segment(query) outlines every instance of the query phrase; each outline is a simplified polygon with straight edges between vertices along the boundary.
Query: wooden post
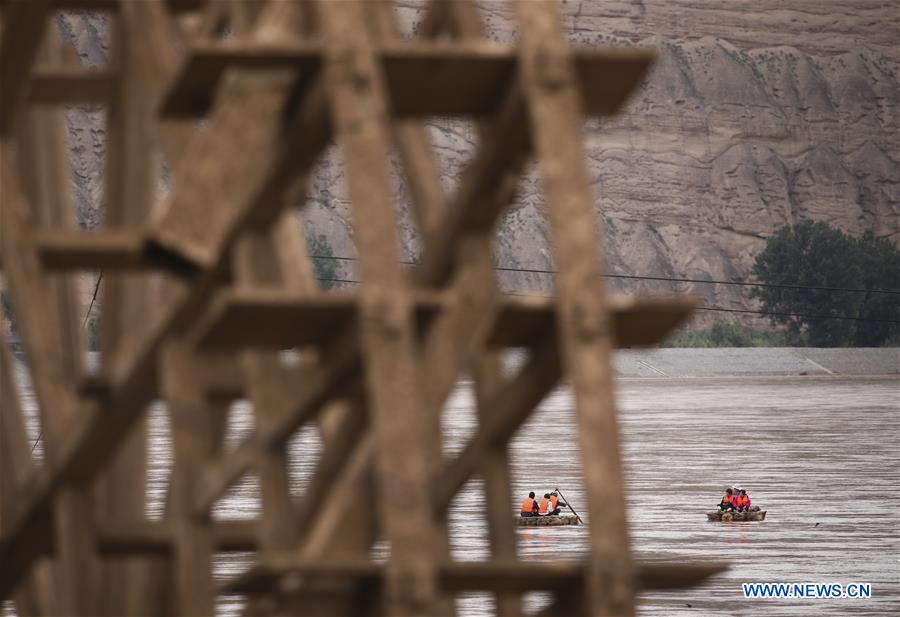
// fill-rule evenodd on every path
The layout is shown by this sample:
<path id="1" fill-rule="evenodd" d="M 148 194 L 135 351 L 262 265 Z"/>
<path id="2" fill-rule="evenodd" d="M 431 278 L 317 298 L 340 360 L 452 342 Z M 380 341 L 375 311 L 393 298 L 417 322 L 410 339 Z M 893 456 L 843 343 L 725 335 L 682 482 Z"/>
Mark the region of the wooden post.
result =
<path id="1" fill-rule="evenodd" d="M 599 520 L 592 518 L 589 527 L 592 551 L 587 586 L 587 613 L 625 616 L 634 612 L 626 509 L 615 408 L 611 359 L 613 347 L 602 276 L 602 248 L 586 170 L 581 127 L 582 121 L 578 87 L 571 58 L 561 27 L 555 2 L 516 0 L 516 13 L 520 27 L 520 64 L 529 115 L 553 237 L 554 258 L 559 271 L 556 287 L 562 362 L 573 388 L 586 493 L 590 510 Z"/>
<path id="2" fill-rule="evenodd" d="M 363 285 L 361 293 L 361 337 L 374 434 L 375 462 L 380 520 L 392 548 L 386 584 L 386 613 L 404 615 L 435 612 L 439 598 L 436 583 L 437 553 L 428 498 L 430 468 L 427 431 L 421 412 L 422 403 L 412 300 L 400 264 L 387 162 L 389 127 L 384 86 L 363 18 L 362 5 L 357 2 L 316 2 L 324 41 L 324 75 L 330 95 L 329 103 L 337 141 L 344 157 L 355 221 Z"/>
<path id="3" fill-rule="evenodd" d="M 162 390 L 169 407 L 173 448 L 172 503 L 171 515 L 175 533 L 174 560 L 174 576 L 178 610 L 180 614 L 201 616 L 214 614 L 214 590 L 212 578 L 212 562 L 213 544 L 210 513 L 198 514 L 194 512 L 193 497 L 201 480 L 200 471 L 205 463 L 213 458 L 218 445 L 222 423 L 198 386 L 195 365 L 200 361 L 187 345 L 173 340 L 165 345 L 160 357 L 160 371 L 162 378 Z"/>

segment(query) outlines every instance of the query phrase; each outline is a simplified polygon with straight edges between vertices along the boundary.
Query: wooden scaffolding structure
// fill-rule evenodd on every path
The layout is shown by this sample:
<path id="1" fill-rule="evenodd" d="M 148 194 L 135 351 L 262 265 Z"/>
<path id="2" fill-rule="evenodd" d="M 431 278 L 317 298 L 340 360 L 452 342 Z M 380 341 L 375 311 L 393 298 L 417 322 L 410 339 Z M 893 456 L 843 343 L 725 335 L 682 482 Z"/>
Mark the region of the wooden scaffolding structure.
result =
<path id="1" fill-rule="evenodd" d="M 523 591 L 552 590 L 555 614 L 632 615 L 638 590 L 692 586 L 720 569 L 714 565 L 648 565 L 631 559 L 609 357 L 613 348 L 655 344 L 692 310 L 684 298 L 613 298 L 604 292 L 600 243 L 582 143 L 582 116 L 613 114 L 642 79 L 653 53 L 632 49 L 570 48 L 553 1 L 514 0 L 519 40 L 514 48 L 485 39 L 477 9 L 469 0 L 432 0 L 414 41 L 402 38 L 390 2 L 347 0 L 3 0 L 0 48 L 0 257 L 39 411 L 43 458 L 31 455 L 7 341 L 1 340 L 0 598 L 14 600 L 18 615 L 211 615 L 220 593 L 246 593 L 248 614 L 452 614 L 454 594 L 470 589 L 493 592 L 500 615 L 521 614 Z M 517 560 L 507 444 L 543 397 L 565 378 L 573 389 L 589 515 L 590 556 L 584 563 L 527 564 Z M 316 280 L 296 218 L 313 165 L 331 142 L 344 156 L 362 283 L 355 294 L 324 292 Z M 555 297 L 520 297 L 500 293 L 492 266 L 491 237 L 499 216 L 513 200 L 522 170 L 531 157 L 538 161 L 558 270 Z M 89 234 L 73 225 L 64 130 L 65 105 L 103 104 L 108 122 L 104 225 Z M 447 508 L 457 491 L 474 475 L 484 479 L 491 554 L 489 562 L 453 562 L 448 550 Z M 480 145 L 452 195 L 443 189 L 424 121 L 437 115 L 474 118 Z M 111 63 L 97 71 L 81 68 L 51 28 L 54 10 L 109 11 Z M 165 400 L 170 415 L 174 462 L 162 520 L 146 518 L 147 406 Z M 474 376 L 480 427 L 461 453 L 447 461 L 440 453 L 440 410 L 463 370 Z M 288 490 L 286 443 L 299 428 L 316 422 L 324 443 L 303 501 L 322 505 L 319 516 L 302 518 Z M 393 148 L 400 155 L 422 241 L 421 261 L 411 272 L 401 265 L 388 157 Z M 103 271 L 100 367 L 87 373 L 73 276 L 80 271 Z M 214 503 L 247 472 L 259 476 L 262 511 L 258 520 L 220 523 L 209 515 Z M 229 403 L 247 398 L 254 413 L 254 432 L 233 450 L 222 445 Z M 255 565 L 220 585 L 211 574 L 215 554 L 253 550 Z M 501 353 L 511 347 L 529 349 L 527 362 L 511 377 L 501 371 Z M 155 199 L 161 157 L 175 178 L 167 196 Z M 377 537 L 387 539 L 391 556 L 381 564 L 369 552 Z M 301 348 L 298 362 L 284 364 L 281 349 Z"/>

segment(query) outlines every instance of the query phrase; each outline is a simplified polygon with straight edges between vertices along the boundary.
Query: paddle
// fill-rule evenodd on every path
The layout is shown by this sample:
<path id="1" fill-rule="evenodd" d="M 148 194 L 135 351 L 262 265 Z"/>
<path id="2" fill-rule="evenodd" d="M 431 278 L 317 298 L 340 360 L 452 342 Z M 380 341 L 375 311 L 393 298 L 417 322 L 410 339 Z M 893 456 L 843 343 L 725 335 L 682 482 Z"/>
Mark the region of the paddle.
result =
<path id="1" fill-rule="evenodd" d="M 560 496 L 565 503 L 567 507 L 571 510 L 580 523 L 584 524 L 584 522 L 572 506 L 570 501 L 565 497 L 561 490 L 557 486 L 554 490 L 559 493 Z"/>

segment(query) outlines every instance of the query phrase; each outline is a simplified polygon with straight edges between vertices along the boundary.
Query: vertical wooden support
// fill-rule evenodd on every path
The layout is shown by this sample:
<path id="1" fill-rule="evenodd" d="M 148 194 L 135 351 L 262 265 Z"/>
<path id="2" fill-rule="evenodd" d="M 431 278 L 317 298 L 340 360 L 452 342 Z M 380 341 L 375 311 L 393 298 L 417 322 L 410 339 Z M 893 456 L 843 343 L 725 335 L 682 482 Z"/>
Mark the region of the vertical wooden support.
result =
<path id="1" fill-rule="evenodd" d="M 481 349 L 495 318 L 494 308 L 498 299 L 491 250 L 492 226 L 486 225 L 460 238 L 456 247 L 457 255 L 451 287 L 454 296 L 461 300 L 458 305 L 445 311 L 426 334 L 423 349 L 426 371 L 429 376 L 428 412 L 435 425 L 430 429 L 436 433 L 440 431 L 440 414 L 444 401 L 455 383 L 466 359 L 475 357 L 473 372 L 479 416 L 482 422 L 490 412 L 484 405 L 494 393 L 501 379 L 500 359 L 496 352 L 486 352 Z M 516 558 L 515 533 L 509 515 L 510 477 L 508 456 L 504 445 L 495 445 L 483 459 L 482 476 L 485 482 L 486 500 L 492 555 L 495 559 L 511 561 Z M 441 221 L 447 215 L 446 206 L 437 196 L 442 188 L 433 170 L 421 162 L 431 160 L 418 155 L 417 143 L 426 137 L 421 126 L 417 134 L 412 126 L 405 126 L 402 132 L 395 131 L 408 170 L 414 199 L 426 210 L 421 216 L 426 238 L 439 234 Z M 434 2 L 429 10 L 443 15 L 434 27 L 445 29 L 455 38 L 465 41 L 479 40 L 483 35 L 477 7 L 468 0 L 458 0 L 454 2 Z M 516 593 L 499 593 L 496 598 L 498 615 L 515 615 L 521 613 L 521 599 Z M 477 130 L 481 141 L 495 139 L 491 126 L 480 124 Z M 433 469 L 432 478 L 437 478 L 438 469 Z"/>
<path id="2" fill-rule="evenodd" d="M 174 531 L 174 574 L 178 613 L 200 617 L 214 614 L 214 590 L 212 576 L 213 540 L 209 513 L 197 514 L 193 508 L 193 499 L 202 478 L 199 472 L 215 453 L 222 419 L 217 419 L 199 384 L 196 366 L 198 360 L 190 347 L 178 340 L 165 343 L 160 359 L 163 392 L 169 407 L 173 447 L 172 496 L 171 518 Z"/>
<path id="3" fill-rule="evenodd" d="M 511 476 L 507 445 L 494 443 L 489 445 L 482 459 L 481 473 L 485 486 L 485 498 L 487 513 L 488 530 L 491 546 L 492 558 L 498 561 L 511 562 L 516 560 L 516 538 L 510 514 L 510 504 L 515 502 L 511 492 Z M 502 383 L 502 358 L 498 350 L 485 351 L 474 370 L 476 397 L 479 420 L 483 423 L 489 419 L 491 411 L 486 404 L 496 396 Z M 514 592 L 499 592 L 495 595 L 497 615 L 522 615 L 521 597 Z"/>
<path id="4" fill-rule="evenodd" d="M 591 552 L 585 613 L 623 616 L 634 612 L 626 509 L 614 399 L 611 359 L 613 346 L 601 272 L 602 245 L 597 229 L 582 140 L 579 92 L 569 49 L 561 28 L 556 3 L 545 0 L 517 0 L 515 6 L 520 28 L 520 67 L 553 238 L 554 259 L 559 271 L 556 286 L 557 309 L 561 338 L 561 354 L 565 373 L 570 377 L 574 395 L 585 488 L 590 512 L 596 516 L 589 523 Z"/>
<path id="5" fill-rule="evenodd" d="M 285 443 L 261 447 L 256 464 L 256 470 L 261 486 L 262 514 L 259 549 L 262 556 L 270 555 L 292 545 L 291 522 L 294 512 L 289 493 L 288 463 Z M 252 402 L 257 432 L 265 434 L 283 415 L 284 392 L 280 375 L 284 371 L 276 352 L 250 352 L 244 353 L 242 361 L 249 398 Z M 239 240 L 235 252 L 235 269 L 237 286 L 250 289 L 283 285 L 283 274 L 273 246 L 273 234 L 248 232 Z M 291 226 L 291 212 L 286 211 L 279 225 Z"/>
<path id="6" fill-rule="evenodd" d="M 4 222 L 0 229 L 0 248 L 6 281 L 11 292 L 36 395 L 41 412 L 46 458 L 53 461 L 64 434 L 76 420 L 81 405 L 58 348 L 58 342 L 63 339 L 61 326 L 48 283 L 48 276 L 42 267 L 34 237 L 33 209 L 29 206 L 19 181 L 20 172 L 13 158 L 13 145 L 5 140 L 0 143 L 0 216 Z M 60 490 L 54 512 L 62 611 L 72 615 L 95 615 L 97 567 L 92 529 L 93 513 L 90 487 L 82 485 L 69 485 Z"/>
<path id="7" fill-rule="evenodd" d="M 106 109 L 107 136 L 104 228 L 127 229 L 140 227 L 145 221 L 153 193 L 153 159 L 152 120 L 149 94 L 143 82 L 146 72 L 135 59 L 135 44 L 126 31 L 127 22 L 118 15 L 110 19 L 111 37 L 111 68 L 117 76 L 114 95 Z M 98 480 L 98 495 L 104 521 L 139 521 L 145 518 L 147 473 L 147 418 L 141 418 Z M 155 302 L 150 290 L 150 277 L 103 273 L 100 328 L 101 373 L 109 373 L 114 348 L 131 332 L 140 328 L 153 313 Z M 154 594 L 145 560 L 131 558 L 104 566 L 105 613 L 113 615 L 147 612 Z"/>
<path id="8" fill-rule="evenodd" d="M 437 607 L 436 570 L 437 552 L 434 547 L 433 522 L 427 497 L 429 460 L 421 408 L 421 397 L 412 299 L 399 263 L 398 242 L 394 225 L 391 187 L 387 167 L 389 130 L 384 85 L 366 29 L 360 2 L 317 2 L 318 18 L 326 44 L 324 70 L 336 140 L 345 159 L 350 197 L 353 205 L 363 285 L 361 293 L 361 337 L 375 441 L 375 464 L 378 487 L 379 515 L 392 550 L 386 577 L 386 613 L 398 615 L 433 613 Z"/>
<path id="9" fill-rule="evenodd" d="M 9 3 L 3 16 L 3 31 L 0 40 L 0 73 L 3 77 L 3 87 L 0 91 L 0 139 L 6 140 L 13 133 L 27 100 L 30 74 L 38 54 L 47 23 L 47 18 L 52 6 L 51 0 L 34 0 L 30 2 L 21 2 Z"/>
<path id="10" fill-rule="evenodd" d="M 61 109 L 29 109 L 23 114 L 19 129 L 18 145 L 23 188 L 35 210 L 35 225 L 42 229 L 75 229 L 75 214 L 70 193 L 71 177 L 65 120 Z M 82 314 L 75 277 L 55 275 L 49 282 L 60 325 L 59 349 L 68 379 L 73 383 L 83 375 L 84 354 L 84 341 L 82 323 L 78 316 Z M 46 36 L 39 54 L 41 65 L 63 67 L 66 63 L 59 39 L 53 31 L 51 36 Z"/>

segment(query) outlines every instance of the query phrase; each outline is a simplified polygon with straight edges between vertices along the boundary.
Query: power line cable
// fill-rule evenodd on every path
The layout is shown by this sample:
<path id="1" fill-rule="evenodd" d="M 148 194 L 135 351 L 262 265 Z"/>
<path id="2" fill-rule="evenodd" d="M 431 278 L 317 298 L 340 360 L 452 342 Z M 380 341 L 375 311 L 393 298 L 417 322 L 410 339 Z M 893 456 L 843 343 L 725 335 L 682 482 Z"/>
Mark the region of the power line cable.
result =
<path id="1" fill-rule="evenodd" d="M 764 311 L 745 309 L 732 309 L 724 307 L 712 307 L 697 307 L 696 310 L 700 310 L 714 312 L 719 312 L 753 314 L 768 316 L 781 316 L 812 319 L 824 319 L 845 320 L 861 322 L 877 323 L 900 324 L 900 320 L 888 320 L 857 317 L 820 315 L 815 315 L 798 313 L 778 312 Z M 363 281 L 349 279 L 321 277 L 317 279 L 323 281 L 356 284 L 361 284 Z M 509 295 L 515 295 L 522 296 L 535 294 L 526 294 L 518 292 L 503 292 Z"/>
<path id="2" fill-rule="evenodd" d="M 667 282 L 706 284 L 714 284 L 736 286 L 770 288 L 793 289 L 838 292 L 855 293 L 874 293 L 896 295 L 900 295 L 900 290 L 888 289 L 878 289 L 852 288 L 806 285 L 767 283 L 759 283 L 739 281 L 731 281 L 674 277 L 614 274 L 603 274 L 603 278 L 662 281 Z M 494 270 L 501 271 L 556 275 L 559 271 L 543 269 L 517 268 L 502 266 L 494 266 Z M 359 261 L 356 257 L 318 255 L 310 255 L 314 259 L 328 259 L 342 261 Z M 405 265 L 418 265 L 413 261 L 400 261 Z"/>

